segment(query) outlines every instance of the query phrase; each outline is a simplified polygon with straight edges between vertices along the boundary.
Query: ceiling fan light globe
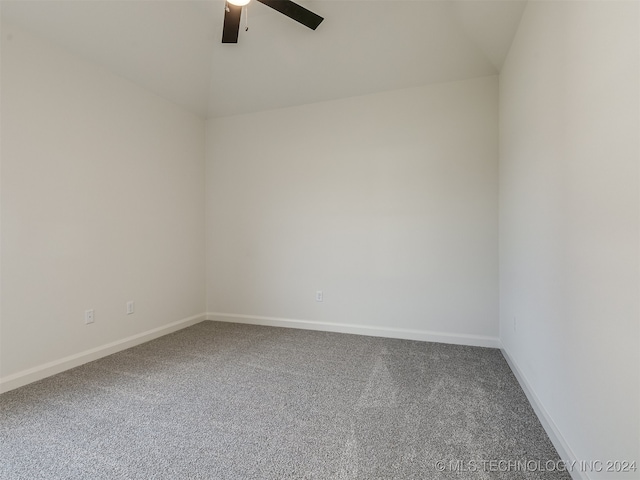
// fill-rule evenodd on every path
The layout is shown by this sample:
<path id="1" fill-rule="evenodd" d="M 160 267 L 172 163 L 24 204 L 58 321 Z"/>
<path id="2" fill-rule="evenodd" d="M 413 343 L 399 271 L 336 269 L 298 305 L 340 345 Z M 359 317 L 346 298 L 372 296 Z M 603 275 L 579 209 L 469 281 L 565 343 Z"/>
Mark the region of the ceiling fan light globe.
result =
<path id="1" fill-rule="evenodd" d="M 249 0 L 227 0 L 228 2 L 229 3 L 236 6 L 241 6 L 241 7 L 246 5 L 251 1 Z"/>

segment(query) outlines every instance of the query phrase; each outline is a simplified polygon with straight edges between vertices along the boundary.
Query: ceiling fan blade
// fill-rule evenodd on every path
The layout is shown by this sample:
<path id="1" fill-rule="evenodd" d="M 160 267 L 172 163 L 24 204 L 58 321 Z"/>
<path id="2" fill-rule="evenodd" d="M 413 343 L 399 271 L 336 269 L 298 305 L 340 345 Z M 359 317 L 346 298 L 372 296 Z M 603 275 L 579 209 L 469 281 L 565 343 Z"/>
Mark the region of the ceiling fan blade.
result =
<path id="1" fill-rule="evenodd" d="M 290 0 L 257 0 L 260 2 L 270 7 L 296 21 L 304 25 L 313 30 L 315 30 L 324 19 L 318 15 L 299 5 Z"/>
<path id="2" fill-rule="evenodd" d="M 241 18 L 242 7 L 230 4 L 231 3 L 226 2 L 223 28 L 222 43 L 237 43 Z"/>

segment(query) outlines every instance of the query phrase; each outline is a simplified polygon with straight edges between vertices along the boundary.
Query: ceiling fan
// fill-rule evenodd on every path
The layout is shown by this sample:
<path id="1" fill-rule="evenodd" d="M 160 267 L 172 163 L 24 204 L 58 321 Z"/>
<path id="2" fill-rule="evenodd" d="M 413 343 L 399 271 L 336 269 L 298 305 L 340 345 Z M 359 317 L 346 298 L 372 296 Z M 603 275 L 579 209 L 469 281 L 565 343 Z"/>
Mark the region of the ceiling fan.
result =
<path id="1" fill-rule="evenodd" d="M 281 13 L 313 30 L 315 30 L 324 19 L 316 14 L 290 0 L 256 0 L 261 3 Z M 238 38 L 242 9 L 251 0 L 227 0 L 225 7 L 225 13 L 222 39 L 222 43 L 238 43 Z"/>

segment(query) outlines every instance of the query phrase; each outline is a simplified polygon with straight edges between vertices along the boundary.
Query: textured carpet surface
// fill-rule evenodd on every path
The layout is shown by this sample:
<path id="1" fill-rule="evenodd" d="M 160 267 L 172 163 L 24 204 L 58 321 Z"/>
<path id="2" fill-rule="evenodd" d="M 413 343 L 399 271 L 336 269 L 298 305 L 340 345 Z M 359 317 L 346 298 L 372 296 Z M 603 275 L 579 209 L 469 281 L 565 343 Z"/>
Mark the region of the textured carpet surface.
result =
<path id="1" fill-rule="evenodd" d="M 570 479 L 569 475 L 556 467 L 559 458 L 499 350 L 301 330 L 222 323 L 206 321 L 189 328 L 1 395 L 0 400 L 0 479 L 270 479 L 291 478 L 342 479 Z"/>

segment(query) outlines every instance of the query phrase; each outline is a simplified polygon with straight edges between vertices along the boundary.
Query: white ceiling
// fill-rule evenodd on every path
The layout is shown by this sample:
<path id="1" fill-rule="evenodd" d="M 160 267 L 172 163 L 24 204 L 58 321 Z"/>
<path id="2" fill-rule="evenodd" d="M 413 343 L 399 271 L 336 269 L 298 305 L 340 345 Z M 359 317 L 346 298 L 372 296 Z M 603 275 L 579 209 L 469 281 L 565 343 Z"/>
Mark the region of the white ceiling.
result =
<path id="1" fill-rule="evenodd" d="M 221 0 L 1 0 L 2 20 L 18 25 L 124 77 L 203 116 L 217 117 L 296 105 L 427 84 L 498 74 L 510 46 L 525 5 L 525 0 L 301 0 L 300 4 L 326 18 L 314 32 L 254 0 L 249 7 L 249 32 L 244 32 L 244 20 L 238 44 L 220 44 L 225 3 Z"/>

